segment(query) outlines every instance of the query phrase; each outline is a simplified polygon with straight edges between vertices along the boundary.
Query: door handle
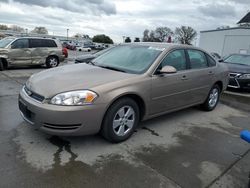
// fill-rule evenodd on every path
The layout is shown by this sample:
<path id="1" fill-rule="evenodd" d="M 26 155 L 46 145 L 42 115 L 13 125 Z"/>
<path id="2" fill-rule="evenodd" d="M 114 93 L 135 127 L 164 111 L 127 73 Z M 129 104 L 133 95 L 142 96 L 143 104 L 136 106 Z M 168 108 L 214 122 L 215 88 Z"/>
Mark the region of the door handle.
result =
<path id="1" fill-rule="evenodd" d="M 182 80 L 188 80 L 187 76 L 185 75 L 183 75 L 181 79 Z"/>
<path id="2" fill-rule="evenodd" d="M 214 72 L 213 71 L 209 71 L 208 75 L 214 75 Z"/>

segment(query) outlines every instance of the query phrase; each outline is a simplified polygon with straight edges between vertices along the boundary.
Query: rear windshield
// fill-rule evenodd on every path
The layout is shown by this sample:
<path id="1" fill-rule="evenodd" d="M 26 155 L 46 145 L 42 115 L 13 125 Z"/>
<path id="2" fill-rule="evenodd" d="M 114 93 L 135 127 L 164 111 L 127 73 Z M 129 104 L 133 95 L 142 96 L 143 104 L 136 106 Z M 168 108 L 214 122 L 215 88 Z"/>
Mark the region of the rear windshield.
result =
<path id="1" fill-rule="evenodd" d="M 224 61 L 227 63 L 239 64 L 246 65 L 250 65 L 250 55 L 242 55 L 238 54 L 236 55 L 232 55 L 226 58 Z"/>
<path id="2" fill-rule="evenodd" d="M 0 41 L 0 48 L 4 48 L 14 40 L 14 38 L 5 38 L 1 40 Z"/>

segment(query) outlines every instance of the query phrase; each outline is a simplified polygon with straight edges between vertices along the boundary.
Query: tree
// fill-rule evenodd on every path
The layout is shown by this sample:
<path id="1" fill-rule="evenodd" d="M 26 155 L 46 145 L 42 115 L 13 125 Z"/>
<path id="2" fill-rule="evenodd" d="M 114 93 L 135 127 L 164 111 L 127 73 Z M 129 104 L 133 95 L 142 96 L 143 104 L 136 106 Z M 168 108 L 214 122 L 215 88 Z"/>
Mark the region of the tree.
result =
<path id="1" fill-rule="evenodd" d="M 13 25 L 9 28 L 13 31 L 20 32 L 24 32 L 25 31 L 24 28 L 21 27 L 16 25 Z"/>
<path id="2" fill-rule="evenodd" d="M 177 40 L 178 41 L 182 44 L 186 44 L 191 45 L 192 42 L 197 35 L 197 33 L 192 27 L 186 26 L 182 26 L 179 28 L 178 26 L 175 31 L 175 36 Z"/>
<path id="3" fill-rule="evenodd" d="M 136 37 L 134 41 L 135 42 L 140 42 L 140 38 Z"/>
<path id="4" fill-rule="evenodd" d="M 168 38 L 172 36 L 173 35 L 173 31 L 170 28 L 166 27 L 158 27 L 154 30 L 149 31 L 148 29 L 144 30 L 143 35 L 143 42 L 167 42 Z"/>
<path id="5" fill-rule="evenodd" d="M 145 29 L 143 33 L 143 40 L 142 38 L 143 42 L 149 42 L 150 41 L 149 34 L 150 31 L 147 29 Z"/>
<path id="6" fill-rule="evenodd" d="M 155 38 L 161 42 L 166 42 L 168 38 L 169 37 L 173 35 L 173 32 L 170 28 L 166 27 L 157 27 L 155 31 Z"/>
<path id="7" fill-rule="evenodd" d="M 92 41 L 98 43 L 102 43 L 113 44 L 113 41 L 110 37 L 103 34 L 99 35 L 97 35 L 93 37 Z"/>
<path id="8" fill-rule="evenodd" d="M 9 29 L 7 25 L 0 25 L 0 30 L 8 30 Z"/>
<path id="9" fill-rule="evenodd" d="M 152 30 L 149 35 L 149 42 L 162 42 L 160 40 L 156 35 L 155 31 Z"/>
<path id="10" fill-rule="evenodd" d="M 131 41 L 130 37 L 126 37 L 125 42 L 126 43 L 131 43 Z"/>
<path id="11" fill-rule="evenodd" d="M 31 33 L 42 34 L 48 34 L 48 30 L 44 27 L 35 27 L 31 32 Z"/>

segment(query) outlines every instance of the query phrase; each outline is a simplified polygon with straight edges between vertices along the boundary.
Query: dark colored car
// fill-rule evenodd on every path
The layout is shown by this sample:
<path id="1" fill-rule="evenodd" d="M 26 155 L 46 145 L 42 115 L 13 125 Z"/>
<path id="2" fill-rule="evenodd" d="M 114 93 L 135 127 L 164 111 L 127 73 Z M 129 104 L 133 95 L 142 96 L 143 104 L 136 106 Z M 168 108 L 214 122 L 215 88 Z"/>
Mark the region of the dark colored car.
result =
<path id="1" fill-rule="evenodd" d="M 245 89 L 250 89 L 250 54 L 232 54 L 225 58 L 223 63 L 227 64 L 227 65 L 229 69 L 230 76 L 228 88 Z"/>
<path id="2" fill-rule="evenodd" d="M 88 54 L 80 56 L 75 59 L 75 63 L 88 63 L 94 59 L 95 58 L 96 58 L 105 53 L 114 47 L 110 47 L 112 48 L 108 48 L 104 50 L 102 50 L 96 53 L 92 54 Z"/>

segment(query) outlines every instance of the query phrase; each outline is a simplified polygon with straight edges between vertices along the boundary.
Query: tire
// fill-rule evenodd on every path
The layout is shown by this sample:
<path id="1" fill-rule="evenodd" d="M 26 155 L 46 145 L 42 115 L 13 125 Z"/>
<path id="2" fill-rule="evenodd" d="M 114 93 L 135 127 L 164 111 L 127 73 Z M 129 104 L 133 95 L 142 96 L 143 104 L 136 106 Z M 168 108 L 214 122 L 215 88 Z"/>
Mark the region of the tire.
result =
<path id="1" fill-rule="evenodd" d="M 0 59 L 0 71 L 3 71 L 4 69 L 4 65 L 2 59 Z"/>
<path id="2" fill-rule="evenodd" d="M 107 111 L 103 121 L 101 132 L 102 136 L 107 140 L 114 143 L 118 143 L 127 140 L 133 133 L 139 122 L 139 108 L 136 102 L 130 98 L 123 98 L 118 100 L 111 105 Z M 126 117 L 127 113 L 129 115 Z"/>
<path id="3" fill-rule="evenodd" d="M 219 101 L 220 97 L 221 90 L 219 86 L 216 83 L 211 89 L 209 92 L 208 96 L 206 100 L 201 106 L 203 110 L 207 111 L 211 111 L 215 109 Z"/>
<path id="4" fill-rule="evenodd" d="M 79 51 L 82 51 L 80 48 Z"/>
<path id="5" fill-rule="evenodd" d="M 49 56 L 46 60 L 46 64 L 47 68 L 51 68 L 56 67 L 59 65 L 59 61 L 57 57 L 53 56 Z"/>

